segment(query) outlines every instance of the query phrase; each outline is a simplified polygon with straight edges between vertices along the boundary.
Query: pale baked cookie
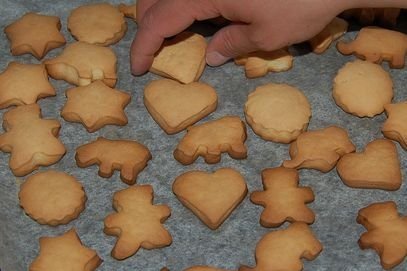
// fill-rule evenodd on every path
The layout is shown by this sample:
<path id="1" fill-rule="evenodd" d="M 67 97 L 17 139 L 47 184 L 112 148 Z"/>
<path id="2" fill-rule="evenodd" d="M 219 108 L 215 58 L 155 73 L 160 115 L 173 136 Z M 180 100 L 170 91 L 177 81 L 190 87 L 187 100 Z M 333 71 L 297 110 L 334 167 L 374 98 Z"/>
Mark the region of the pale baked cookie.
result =
<path id="1" fill-rule="evenodd" d="M 117 61 L 116 56 L 113 50 L 109 48 L 90 44 L 83 42 L 74 42 L 76 43 L 69 44 L 60 55 L 52 59 L 43 61 L 46 66 L 48 73 L 53 79 L 64 80 L 72 84 L 82 86 L 87 85 L 96 80 L 102 80 L 107 86 L 114 87 L 117 81 L 116 66 Z"/>
<path id="2" fill-rule="evenodd" d="M 150 82 L 146 87 L 144 91 L 144 103 L 150 114 L 153 118 L 167 134 L 174 134 L 183 130 L 216 110 L 218 97 L 215 90 L 209 85 L 199 82 L 190 83 L 185 85 L 169 79 L 162 79 Z"/>
<path id="3" fill-rule="evenodd" d="M 337 170 L 340 177 L 344 183 L 348 186 L 356 188 L 370 188 L 388 190 L 396 190 L 400 188 L 402 180 L 402 176 L 401 172 L 399 159 L 396 146 L 392 141 L 385 139 L 379 139 L 373 141 L 368 144 L 363 152 L 359 153 L 352 153 L 344 155 L 339 161 L 337 165 Z"/>
<path id="4" fill-rule="evenodd" d="M 149 160 L 151 160 L 151 154 L 147 147 L 135 141 L 129 140 L 111 140 L 100 137 L 95 141 L 91 142 L 77 148 L 75 157 L 77 165 L 80 167 L 88 167 L 95 164 L 99 165 L 99 175 L 103 177 L 108 178 L 112 176 L 114 170 L 119 170 L 122 181 L 130 185 L 135 183 L 138 174 L 146 167 Z"/>
<path id="5" fill-rule="evenodd" d="M 314 53 L 321 54 L 326 51 L 333 42 L 338 39 L 345 34 L 348 28 L 348 22 L 338 17 L 335 17 L 323 30 L 309 41 L 311 47 Z"/>
<path id="6" fill-rule="evenodd" d="M 302 222 L 295 222 L 286 229 L 274 231 L 266 234 L 259 242 L 256 247 L 255 257 L 257 265 L 253 268 L 243 266 L 239 268 L 239 271 L 299 271 L 303 270 L 302 258 L 309 260 L 314 260 L 319 255 L 322 250 L 322 245 L 316 238 L 308 225 Z"/>
<path id="7" fill-rule="evenodd" d="M 153 63 L 150 69 L 150 71 L 156 74 L 179 81 L 179 82 L 187 84 L 198 80 L 203 72 L 206 64 L 205 57 L 207 44 L 205 38 L 198 34 L 190 32 L 183 32 L 172 38 L 164 42 L 161 48 L 155 56 Z"/>
<path id="8" fill-rule="evenodd" d="M 119 4 L 118 8 L 121 13 L 123 13 L 124 16 L 133 19 L 136 23 L 137 21 L 137 3 L 129 5 L 123 4 Z"/>
<path id="9" fill-rule="evenodd" d="M 247 157 L 247 149 L 244 143 L 246 139 L 246 127 L 239 117 L 233 116 L 227 116 L 217 120 L 209 121 L 205 123 L 189 127 L 187 130 L 187 134 L 182 138 L 174 152 L 174 158 L 184 165 L 192 164 L 200 155 L 204 158 L 206 163 L 212 164 L 217 163 L 221 160 L 221 154 L 227 152 L 233 159 L 243 159 Z"/>
<path id="10" fill-rule="evenodd" d="M 255 133 L 265 140 L 283 143 L 289 143 L 297 138 L 301 133 L 307 129 L 311 114 L 311 110 L 309 102 L 302 92 L 296 88 L 286 84 L 278 84 L 270 83 L 265 85 L 257 87 L 253 92 L 249 94 L 248 99 L 245 105 L 245 114 L 247 122 L 252 128 Z"/>
<path id="11" fill-rule="evenodd" d="M 350 140 L 346 130 L 335 126 L 331 126 L 324 129 L 311 131 L 307 131 L 299 135 L 296 141 L 292 142 L 289 150 L 290 156 L 292 160 L 287 160 L 283 162 L 283 167 L 290 168 L 300 169 L 304 168 L 315 169 L 324 172 L 328 172 L 334 168 L 340 158 L 344 155 L 355 151 L 355 147 Z"/>
<path id="12" fill-rule="evenodd" d="M 190 267 L 184 270 L 185 271 L 227 271 L 229 270 L 222 269 L 206 266 L 194 266 Z"/>
<path id="13" fill-rule="evenodd" d="M 94 132 L 109 124 L 122 126 L 127 124 L 128 121 L 123 109 L 130 103 L 131 96 L 126 92 L 108 87 L 101 81 L 95 81 L 89 85 L 70 89 L 66 91 L 67 101 L 62 110 L 61 115 L 66 121 L 82 123 L 89 132 Z"/>
<path id="14" fill-rule="evenodd" d="M 42 15 L 29 12 L 16 21 L 6 27 L 4 31 L 11 44 L 11 54 L 16 55 L 31 54 L 38 59 L 42 59 L 50 50 L 63 46 L 66 42 L 64 36 L 60 33 L 61 25 L 59 17 Z"/>
<path id="15" fill-rule="evenodd" d="M 60 127 L 60 123 L 56 120 L 46 120 L 41 118 L 41 111 L 39 105 L 34 104 L 30 105 L 23 105 L 16 108 L 12 109 L 4 114 L 3 125 L 6 132 L 0 135 L 0 150 L 4 152 L 11 152 L 9 166 L 15 176 L 23 176 L 29 174 L 40 166 L 47 166 L 58 162 L 66 152 L 65 147 L 58 138 Z"/>
<path id="16" fill-rule="evenodd" d="M 384 105 L 391 103 L 393 96 L 393 83 L 389 74 L 379 65 L 365 61 L 357 60 L 348 63 L 338 71 L 333 84 L 333 97 L 337 105 L 343 109 L 346 112 L 359 117 L 371 117 L 380 114 L 384 111 Z"/>
<path id="17" fill-rule="evenodd" d="M 172 237 L 162 224 L 170 215 L 170 209 L 165 205 L 153 205 L 153 190 L 151 185 L 135 185 L 115 193 L 113 199 L 113 206 L 117 213 L 111 214 L 104 219 L 104 232 L 109 235 L 117 236 L 118 240 L 112 251 L 112 256 L 118 260 L 122 260 L 131 256 L 137 252 L 140 247 L 147 249 L 159 248 L 170 245 L 172 241 Z"/>
<path id="18" fill-rule="evenodd" d="M 78 236 L 75 229 L 73 227 L 72 229 L 59 236 L 51 237 L 42 237 L 39 239 L 40 247 L 40 252 L 36 259 L 31 264 L 28 271 L 73 271 L 71 270 L 80 271 L 94 271 L 102 263 L 102 259 L 98 255 L 95 250 L 93 250 L 84 246 Z"/>
<path id="19" fill-rule="evenodd" d="M 25 213 L 40 224 L 46 224 L 55 226 L 68 223 L 78 217 L 85 207 L 86 195 L 81 183 L 71 176 L 65 173 L 51 170 L 34 174 L 27 179 L 20 187 L 19 197 L 20 201 L 20 206 L 24 209 Z"/>
<path id="20" fill-rule="evenodd" d="M 289 52 L 287 48 L 283 48 L 285 49 L 281 49 L 269 52 L 262 51 L 258 51 L 254 52 L 235 58 L 235 64 L 244 66 L 245 70 L 245 74 L 247 78 L 255 78 L 265 76 L 269 72 L 279 72 L 286 71 L 292 68 L 293 64 L 293 56 Z"/>
<path id="21" fill-rule="evenodd" d="M 399 142 L 402 147 L 407 150 L 407 102 L 402 102 L 400 103 L 392 104 L 388 104 L 384 106 L 386 114 L 388 118 L 384 123 L 382 128 L 382 132 L 384 136 L 388 138 Z"/>
<path id="22" fill-rule="evenodd" d="M 20 105 L 36 103 L 38 99 L 56 95 L 54 87 L 49 82 L 47 73 L 44 64 L 24 64 L 16 62 L 10 62 L 5 70 L 0 75 L 0 109 L 6 108 L 13 105 Z"/>
<path id="23" fill-rule="evenodd" d="M 84 5 L 72 10 L 68 18 L 68 28 L 71 33 L 77 40 L 97 45 L 106 46 L 116 43 L 123 37 L 127 29 L 127 25 L 123 15 L 117 8 L 110 4 L 106 3 L 99 3 L 93 4 Z"/>
<path id="24" fill-rule="evenodd" d="M 208 173 L 201 171 L 189 171 L 177 177 L 174 182 L 172 188 L 174 193 L 184 206 L 190 209 L 196 216 L 212 230 L 217 229 L 229 216 L 232 212 L 241 202 L 247 194 L 247 187 L 243 176 L 236 170 L 229 168 L 222 168 L 212 173 Z"/>

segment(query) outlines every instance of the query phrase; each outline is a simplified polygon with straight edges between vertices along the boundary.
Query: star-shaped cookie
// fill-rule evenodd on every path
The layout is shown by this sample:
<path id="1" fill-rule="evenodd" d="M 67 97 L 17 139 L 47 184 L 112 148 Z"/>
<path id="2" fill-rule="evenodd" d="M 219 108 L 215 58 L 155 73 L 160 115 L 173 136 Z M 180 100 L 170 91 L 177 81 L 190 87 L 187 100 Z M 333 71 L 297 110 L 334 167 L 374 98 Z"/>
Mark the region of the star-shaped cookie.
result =
<path id="1" fill-rule="evenodd" d="M 384 106 L 386 114 L 388 118 L 384 124 L 382 128 L 382 132 L 384 136 L 388 138 L 399 142 L 401 146 L 405 149 L 407 149 L 407 102 L 403 102 L 399 103 L 393 104 L 388 104 Z"/>
<path id="2" fill-rule="evenodd" d="M 79 122 L 83 124 L 89 132 L 94 132 L 106 125 L 110 124 L 123 126 L 127 124 L 127 118 L 124 112 L 124 108 L 129 104 L 131 97 L 128 93 L 108 87 L 101 81 L 95 81 L 89 85 L 70 89 L 66 91 L 67 101 L 60 115 L 67 121 L 74 122 Z"/>
<path id="3" fill-rule="evenodd" d="M 42 15 L 29 12 L 16 21 L 6 27 L 4 31 L 11 43 L 11 53 L 14 55 L 20 55 L 29 53 L 38 59 L 42 59 L 50 50 L 63 46 L 66 42 L 64 36 L 60 33 L 61 25 L 59 17 Z"/>

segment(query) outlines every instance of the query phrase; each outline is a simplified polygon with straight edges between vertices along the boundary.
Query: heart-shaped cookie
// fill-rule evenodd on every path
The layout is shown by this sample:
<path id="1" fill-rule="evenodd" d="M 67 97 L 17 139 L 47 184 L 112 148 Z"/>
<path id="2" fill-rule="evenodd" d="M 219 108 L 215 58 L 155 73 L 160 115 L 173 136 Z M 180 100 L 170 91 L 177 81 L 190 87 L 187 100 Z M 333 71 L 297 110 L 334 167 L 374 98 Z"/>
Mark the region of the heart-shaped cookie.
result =
<path id="1" fill-rule="evenodd" d="M 223 168 L 211 173 L 207 173 L 200 171 L 191 171 L 183 174 L 176 178 L 173 184 L 173 191 L 181 202 L 188 208 L 210 228 L 214 230 L 218 228 L 241 202 L 247 193 L 247 187 L 244 179 L 239 172 L 230 168 Z"/>
<path id="2" fill-rule="evenodd" d="M 166 79 L 152 81 L 145 89 L 144 94 L 144 102 L 147 109 L 153 118 L 167 134 L 173 134 L 181 131 L 208 115 L 216 109 L 217 105 L 217 95 L 215 90 L 210 86 L 204 83 L 196 82 L 184 85 L 175 81 Z"/>

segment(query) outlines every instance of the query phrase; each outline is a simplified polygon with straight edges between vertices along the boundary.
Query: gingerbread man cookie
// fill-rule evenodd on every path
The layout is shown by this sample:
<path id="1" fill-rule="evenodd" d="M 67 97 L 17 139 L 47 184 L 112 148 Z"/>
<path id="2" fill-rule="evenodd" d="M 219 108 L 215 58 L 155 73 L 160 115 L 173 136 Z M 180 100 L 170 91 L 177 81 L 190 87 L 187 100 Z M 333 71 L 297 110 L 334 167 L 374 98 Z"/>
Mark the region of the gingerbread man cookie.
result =
<path id="1" fill-rule="evenodd" d="M 337 17 L 335 17 L 321 32 L 310 40 L 309 41 L 311 47 L 314 53 L 321 54 L 326 51 L 333 42 L 338 39 L 346 33 L 348 26 L 347 21 Z"/>
<path id="2" fill-rule="evenodd" d="M 383 135 L 388 138 L 399 142 L 401 146 L 405 149 L 407 149 L 407 102 L 402 102 L 400 103 L 392 104 L 388 104 L 384 106 L 386 114 L 388 118 L 383 125 L 382 130 Z"/>

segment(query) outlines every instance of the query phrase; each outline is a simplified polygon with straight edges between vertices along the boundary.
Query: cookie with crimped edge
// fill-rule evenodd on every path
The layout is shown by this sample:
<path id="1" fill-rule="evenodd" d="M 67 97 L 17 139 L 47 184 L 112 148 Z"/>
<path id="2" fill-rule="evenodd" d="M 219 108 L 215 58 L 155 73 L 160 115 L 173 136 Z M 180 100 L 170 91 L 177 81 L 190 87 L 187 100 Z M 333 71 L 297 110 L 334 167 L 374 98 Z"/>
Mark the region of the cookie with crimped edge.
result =
<path id="1" fill-rule="evenodd" d="M 302 222 L 296 222 L 286 227 L 288 228 L 271 232 L 264 235 L 257 245 L 255 253 L 256 265 L 253 269 L 245 266 L 240 267 L 238 271 L 299 271 L 303 270 L 302 258 L 309 260 L 314 260 L 319 255 L 322 250 L 322 245 L 315 236 L 307 224 Z"/>
<path id="2" fill-rule="evenodd" d="M 367 144 L 364 151 L 360 153 L 350 153 L 343 156 L 339 161 L 337 165 L 337 170 L 340 177 L 345 185 L 355 188 L 368 188 L 388 190 L 397 190 L 400 188 L 402 180 L 402 176 L 399 159 L 396 146 L 392 141 L 385 139 L 377 139 Z"/>
<path id="3" fill-rule="evenodd" d="M 171 244 L 172 240 L 170 233 L 166 230 L 162 224 L 170 215 L 170 208 L 165 205 L 153 205 L 153 190 L 151 185 L 136 185 L 120 191 L 115 192 L 113 199 L 113 207 L 117 212 L 107 216 L 104 221 L 104 232 L 109 235 L 117 236 L 118 239 L 111 253 L 115 259 L 122 260 L 134 255 L 138 251 L 140 247 L 147 249 L 161 248 Z"/>
<path id="4" fill-rule="evenodd" d="M 337 48 L 339 52 L 345 55 L 353 54 L 360 58 L 371 62 L 380 64 L 383 61 L 388 61 L 391 68 L 403 68 L 405 63 L 405 57 L 407 50 L 407 37 L 404 33 L 377 27 L 364 27 L 359 32 L 355 40 L 348 42 L 339 41 L 337 44 Z"/>
<path id="5" fill-rule="evenodd" d="M 102 263 L 102 259 L 98 255 L 96 251 L 83 245 L 77 234 L 75 228 L 73 228 L 59 236 L 51 237 L 40 237 L 39 241 L 40 245 L 39 255 L 31 264 L 28 271 L 69 271 L 73 270 L 80 271 L 94 271 Z"/>
<path id="6" fill-rule="evenodd" d="M 119 4 L 118 8 L 119 10 L 125 17 L 133 19 L 136 23 L 137 21 L 137 3 L 129 5 L 125 4 L 121 3 L 123 4 Z"/>
<path id="7" fill-rule="evenodd" d="M 177 177 L 174 182 L 172 188 L 174 193 L 184 206 L 190 209 L 198 218 L 212 230 L 219 228 L 222 223 L 227 219 L 232 212 L 241 202 L 247 194 L 247 188 L 246 183 L 242 175 L 236 170 L 229 168 L 221 168 L 212 173 L 208 173 L 201 171 L 189 171 Z"/>
<path id="8" fill-rule="evenodd" d="M 61 115 L 66 121 L 82 123 L 89 132 L 94 132 L 107 125 L 117 125 L 121 126 L 126 125 L 128 121 L 124 111 L 124 109 L 130 102 L 131 98 L 130 94 L 120 90 L 111 88 L 107 86 L 101 81 L 96 81 L 88 85 L 70 89 L 66 91 L 67 101 L 61 112 Z"/>
<path id="9" fill-rule="evenodd" d="M 368 62 L 367 61 L 355 60 L 356 61 L 346 63 L 338 72 L 334 79 L 333 88 L 333 97 L 337 105 L 346 112 L 359 117 L 371 117 L 383 113 L 385 105 L 391 103 L 393 96 L 393 83 L 389 73 L 384 70 L 380 65 Z"/>
<path id="10" fill-rule="evenodd" d="M 199 156 L 203 157 L 206 163 L 211 164 L 220 162 L 222 153 L 227 152 L 233 159 L 243 159 L 247 157 L 247 149 L 244 143 L 247 137 L 246 134 L 246 127 L 243 121 L 238 116 L 226 116 L 219 119 L 206 122 L 202 124 L 191 126 L 187 129 L 187 134 L 182 138 L 174 152 L 174 158 L 184 165 L 192 164 Z"/>
<path id="11" fill-rule="evenodd" d="M 51 50 L 62 46 L 67 42 L 60 31 L 61 27 L 60 19 L 55 16 L 50 16 L 42 15 L 31 12 L 24 15 L 16 21 L 5 27 L 4 31 L 11 44 L 11 51 L 12 55 L 21 55 L 29 53 L 38 59 L 41 59 Z"/>
<path id="12" fill-rule="evenodd" d="M 106 46 L 116 43 L 123 37 L 127 29 L 127 24 L 122 13 L 114 6 L 108 3 L 98 3 L 94 4 L 89 4 L 78 7 L 72 10 L 68 18 L 68 29 L 77 40 L 97 45 Z"/>
<path id="13" fill-rule="evenodd" d="M 96 80 L 102 80 L 107 85 L 111 87 L 115 86 L 117 79 L 116 69 L 117 59 L 115 53 L 111 48 L 90 44 L 83 42 L 76 42 L 68 45 L 60 55 L 54 58 L 50 59 L 44 61 L 49 75 L 53 78 L 59 80 L 64 80 L 72 84 L 79 86 L 85 86 Z"/>
<path id="14" fill-rule="evenodd" d="M 335 17 L 321 32 L 311 39 L 310 38 L 309 43 L 314 53 L 321 54 L 327 50 L 333 42 L 343 36 L 346 32 L 348 28 L 348 24 L 347 21 L 342 19 L 338 17 Z"/>
<path id="15" fill-rule="evenodd" d="M 332 126 L 319 130 L 307 131 L 298 136 L 297 141 L 292 142 L 290 146 L 289 152 L 291 159 L 283 162 L 284 167 L 288 168 L 303 169 L 301 168 L 315 169 L 325 173 L 328 172 L 334 168 L 340 158 L 344 155 L 355 151 L 355 147 L 351 141 L 346 130 L 336 126 Z"/>
<path id="16" fill-rule="evenodd" d="M 249 94 L 248 99 L 245 105 L 245 115 L 248 123 L 256 134 L 265 140 L 282 143 L 289 143 L 297 138 L 303 132 L 307 129 L 309 121 L 311 117 L 311 108 L 307 98 L 300 90 L 292 86 L 285 84 L 280 84 L 271 83 L 257 87 L 252 93 Z"/>
<path id="17" fill-rule="evenodd" d="M 402 147 L 407 150 L 407 101 L 393 104 L 388 104 L 384 106 L 387 117 L 387 119 L 384 123 L 382 127 L 382 132 L 385 137 L 399 142 Z"/>
<path id="18" fill-rule="evenodd" d="M 198 266 L 193 266 L 186 269 L 183 271 L 231 271 L 229 270 L 221 269 L 213 267 L 200 265 Z"/>
<path id="19" fill-rule="evenodd" d="M 407 254 L 407 217 L 399 215 L 396 204 L 391 201 L 374 203 L 358 211 L 357 222 L 365 227 L 367 231 L 363 233 L 358 241 L 358 243 L 361 249 L 374 249 L 380 257 L 381 264 L 385 270 L 389 270 L 400 264 L 405 258 Z"/>
<path id="20" fill-rule="evenodd" d="M 40 224 L 45 224 L 55 226 L 68 223 L 78 217 L 80 213 L 84 210 L 87 197 L 81 183 L 71 176 L 63 172 L 51 170 L 31 175 L 20 187 L 19 195 L 20 205 L 29 216 Z"/>
<path id="21" fill-rule="evenodd" d="M 311 225 L 315 219 L 315 213 L 305 205 L 314 201 L 314 194 L 311 188 L 307 187 L 299 187 L 299 175 L 296 169 L 289 169 L 281 167 L 262 170 L 262 178 L 264 191 L 258 191 L 252 192 L 250 198 L 253 203 L 263 206 L 265 208 L 260 217 L 260 224 L 265 227 L 279 227 L 285 222 L 304 222 Z"/>
<path id="22" fill-rule="evenodd" d="M 10 168 L 15 176 L 23 176 L 28 174 L 35 170 L 40 166 L 48 166 L 57 162 L 62 158 L 66 151 L 64 146 L 58 138 L 59 131 L 61 126 L 57 120 L 42 119 L 40 106 L 36 104 L 30 105 L 23 105 L 12 109 L 5 113 L 3 119 L 3 126 L 6 132 L 0 135 L 0 151 L 11 153 L 9 163 Z"/>
<path id="23" fill-rule="evenodd" d="M 0 109 L 6 108 L 13 105 L 17 105 L 32 104 L 36 103 L 38 99 L 44 98 L 56 95 L 54 87 L 50 83 L 48 79 L 48 75 L 45 68 L 45 65 L 41 64 L 24 64 L 14 61 L 9 63 L 7 67 L 0 75 Z"/>
<path id="24" fill-rule="evenodd" d="M 206 64 L 205 57 L 207 44 L 205 38 L 198 34 L 190 32 L 182 32 L 174 37 L 165 41 L 164 42 L 160 50 L 155 55 L 150 71 L 161 76 L 176 80 L 185 84 L 193 82 L 198 80 L 203 72 Z"/>
<path id="25" fill-rule="evenodd" d="M 77 165 L 80 167 L 88 167 L 95 164 L 99 165 L 99 175 L 105 178 L 108 178 L 112 176 L 114 170 L 119 170 L 122 181 L 130 185 L 135 183 L 138 174 L 146 167 L 148 162 L 152 157 L 150 152 L 147 147 L 133 140 L 111 140 L 101 137 L 100 136 L 97 140 L 83 145 L 77 148 L 75 157 Z"/>
<path id="26" fill-rule="evenodd" d="M 176 81 L 168 79 L 162 79 L 150 82 L 146 87 L 144 91 L 144 104 L 152 117 L 167 134 L 175 134 L 185 129 L 216 110 L 218 100 L 216 90 L 207 84 L 199 82 L 194 82 L 187 84 L 182 84 Z"/>

